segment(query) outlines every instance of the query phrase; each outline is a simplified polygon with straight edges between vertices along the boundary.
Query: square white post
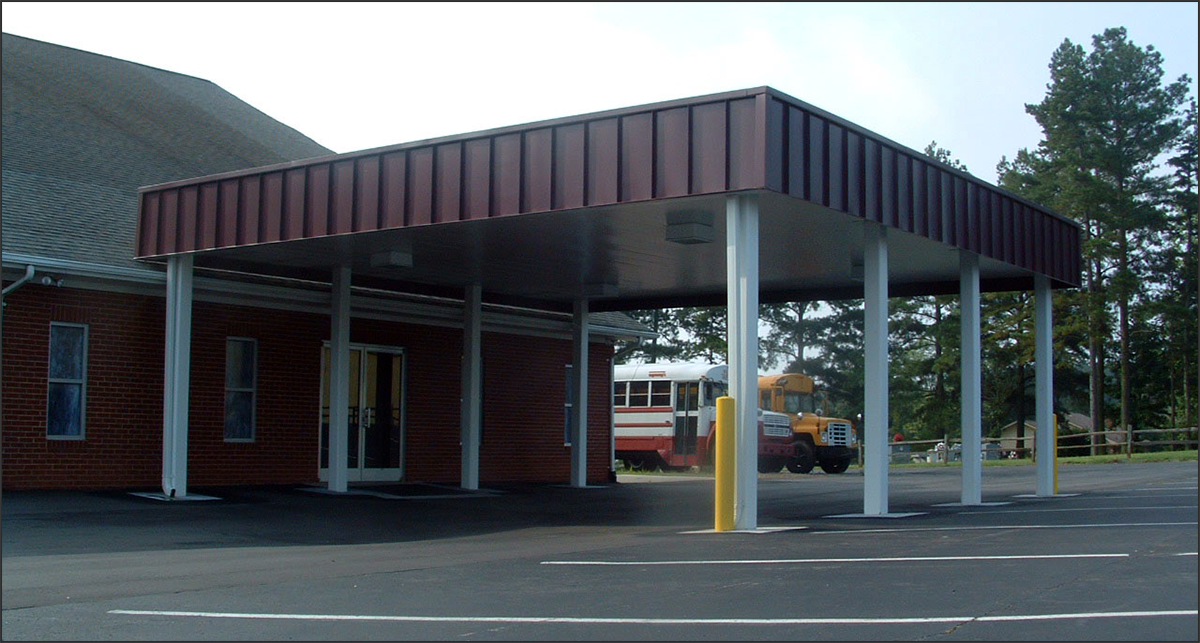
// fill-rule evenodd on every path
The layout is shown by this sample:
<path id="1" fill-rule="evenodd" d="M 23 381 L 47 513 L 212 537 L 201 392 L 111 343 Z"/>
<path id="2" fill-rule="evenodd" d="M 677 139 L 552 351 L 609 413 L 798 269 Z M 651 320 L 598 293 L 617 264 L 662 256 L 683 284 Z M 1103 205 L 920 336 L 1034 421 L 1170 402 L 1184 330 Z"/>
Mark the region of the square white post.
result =
<path id="1" fill-rule="evenodd" d="M 331 348 L 329 431 L 329 468 L 328 489 L 337 492 L 347 492 L 348 472 L 349 386 L 349 351 L 351 284 L 351 269 L 348 264 L 334 268 L 331 286 Z"/>
<path id="2" fill-rule="evenodd" d="M 961 370 L 961 394 L 962 478 L 961 501 L 962 505 L 978 505 L 982 503 L 981 490 L 982 447 L 981 390 L 980 284 L 978 256 L 970 252 L 960 250 Z"/>
<path id="3" fill-rule="evenodd" d="M 758 365 L 759 249 L 757 200 L 749 195 L 727 196 L 726 224 L 727 228 L 727 278 L 729 393 L 736 403 L 736 444 L 734 530 L 753 530 L 757 528 L 757 463 L 758 441 L 757 392 Z"/>
<path id="4" fill-rule="evenodd" d="M 1053 395 L 1053 366 L 1052 301 L 1049 279 L 1043 275 L 1035 275 L 1035 410 L 1037 426 L 1036 436 L 1037 470 L 1036 496 L 1054 496 L 1053 472 L 1056 449 L 1054 436 Z"/>
<path id="5" fill-rule="evenodd" d="M 162 491 L 169 498 L 185 498 L 187 494 L 187 472 L 190 377 L 190 353 L 193 289 L 193 257 L 188 254 L 168 257 L 166 287 L 166 319 L 164 375 Z"/>
<path id="6" fill-rule="evenodd" d="M 875 223 L 866 223 L 864 230 L 864 336 L 865 363 L 864 386 L 864 432 L 865 454 L 864 489 L 864 515 L 886 515 L 888 511 L 889 392 L 888 337 L 888 254 L 886 228 Z"/>
<path id="7" fill-rule="evenodd" d="M 572 372 L 573 404 L 571 408 L 571 486 L 581 488 L 587 486 L 587 443 L 588 435 L 587 416 L 589 331 L 588 326 L 588 300 L 579 298 L 574 303 L 573 328 L 573 365 Z"/>
<path id="8" fill-rule="evenodd" d="M 480 446 L 482 413 L 481 352 L 481 313 L 482 291 L 480 284 L 471 284 L 465 288 L 463 353 L 461 365 L 462 385 L 460 441 L 461 445 L 461 476 L 460 487 L 476 491 L 479 487 Z"/>

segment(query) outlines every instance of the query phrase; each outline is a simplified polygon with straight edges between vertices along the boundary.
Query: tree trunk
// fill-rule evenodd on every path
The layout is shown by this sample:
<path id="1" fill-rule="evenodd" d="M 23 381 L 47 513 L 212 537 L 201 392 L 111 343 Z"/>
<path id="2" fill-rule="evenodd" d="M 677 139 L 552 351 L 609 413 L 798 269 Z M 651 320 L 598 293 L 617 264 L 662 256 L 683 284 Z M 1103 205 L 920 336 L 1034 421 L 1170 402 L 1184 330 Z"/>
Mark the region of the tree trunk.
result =
<path id="1" fill-rule="evenodd" d="M 1123 285 L 1120 289 L 1118 303 L 1120 335 L 1120 367 L 1121 409 L 1120 413 L 1121 429 L 1125 432 L 1126 440 L 1126 452 L 1127 458 L 1131 458 L 1132 453 L 1133 431 L 1131 419 L 1129 380 L 1129 323 L 1128 316 L 1129 294 Z M 1119 254 L 1120 270 L 1123 276 L 1128 270 L 1128 242 L 1126 230 L 1120 230 Z"/>

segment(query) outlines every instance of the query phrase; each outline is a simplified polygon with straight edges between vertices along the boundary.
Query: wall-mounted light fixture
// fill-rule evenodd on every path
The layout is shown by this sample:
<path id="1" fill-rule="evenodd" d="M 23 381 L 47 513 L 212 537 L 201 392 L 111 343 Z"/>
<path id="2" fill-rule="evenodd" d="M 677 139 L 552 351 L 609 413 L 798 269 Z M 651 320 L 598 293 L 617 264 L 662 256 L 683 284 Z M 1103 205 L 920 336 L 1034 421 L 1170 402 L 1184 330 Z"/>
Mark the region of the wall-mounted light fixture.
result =
<path id="1" fill-rule="evenodd" d="M 688 245 L 714 242 L 715 234 L 712 222 L 713 215 L 706 211 L 693 211 L 668 212 L 666 219 L 665 237 L 667 241 Z"/>
<path id="2" fill-rule="evenodd" d="M 385 267 L 398 267 L 411 268 L 413 265 L 413 255 L 411 250 L 392 250 L 388 251 L 372 254 L 370 258 L 370 264 L 372 268 Z"/>

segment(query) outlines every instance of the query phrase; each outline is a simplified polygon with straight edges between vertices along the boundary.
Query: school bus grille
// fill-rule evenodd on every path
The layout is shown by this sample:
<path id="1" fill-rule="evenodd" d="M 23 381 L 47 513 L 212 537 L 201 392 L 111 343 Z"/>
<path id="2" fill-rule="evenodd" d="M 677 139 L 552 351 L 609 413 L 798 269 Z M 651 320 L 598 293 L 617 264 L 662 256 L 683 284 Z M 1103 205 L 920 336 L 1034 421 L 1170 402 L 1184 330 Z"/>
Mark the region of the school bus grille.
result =
<path id="1" fill-rule="evenodd" d="M 791 432 L 790 421 L 787 417 L 769 416 L 765 416 L 763 430 L 764 435 L 774 437 L 791 437 Z"/>
<path id="2" fill-rule="evenodd" d="M 829 446 L 850 446 L 850 439 L 851 427 L 849 423 L 839 422 L 830 422 L 827 426 Z"/>

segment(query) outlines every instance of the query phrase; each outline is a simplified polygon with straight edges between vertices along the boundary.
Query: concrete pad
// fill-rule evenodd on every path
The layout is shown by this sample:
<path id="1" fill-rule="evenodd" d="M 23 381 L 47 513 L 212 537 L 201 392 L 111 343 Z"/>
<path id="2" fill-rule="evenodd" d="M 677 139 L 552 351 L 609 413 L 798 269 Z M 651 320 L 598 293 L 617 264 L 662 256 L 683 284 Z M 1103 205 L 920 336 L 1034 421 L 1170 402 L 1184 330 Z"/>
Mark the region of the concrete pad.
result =
<path id="1" fill-rule="evenodd" d="M 749 530 L 740 530 L 718 531 L 714 529 L 696 530 L 678 532 L 681 534 L 765 534 L 786 531 L 804 530 L 809 528 L 806 526 L 785 526 L 781 527 L 760 527 Z"/>
<path id="2" fill-rule="evenodd" d="M 131 495 L 159 501 L 175 502 L 221 500 L 217 497 L 198 494 L 191 494 L 181 497 L 170 497 L 161 492 L 129 492 Z"/>
<path id="3" fill-rule="evenodd" d="M 897 512 L 899 513 L 875 514 L 866 514 L 860 513 L 831 515 L 822 516 L 825 518 L 883 518 L 887 519 L 898 518 L 904 518 L 921 515 L 925 515 L 929 512 Z"/>

